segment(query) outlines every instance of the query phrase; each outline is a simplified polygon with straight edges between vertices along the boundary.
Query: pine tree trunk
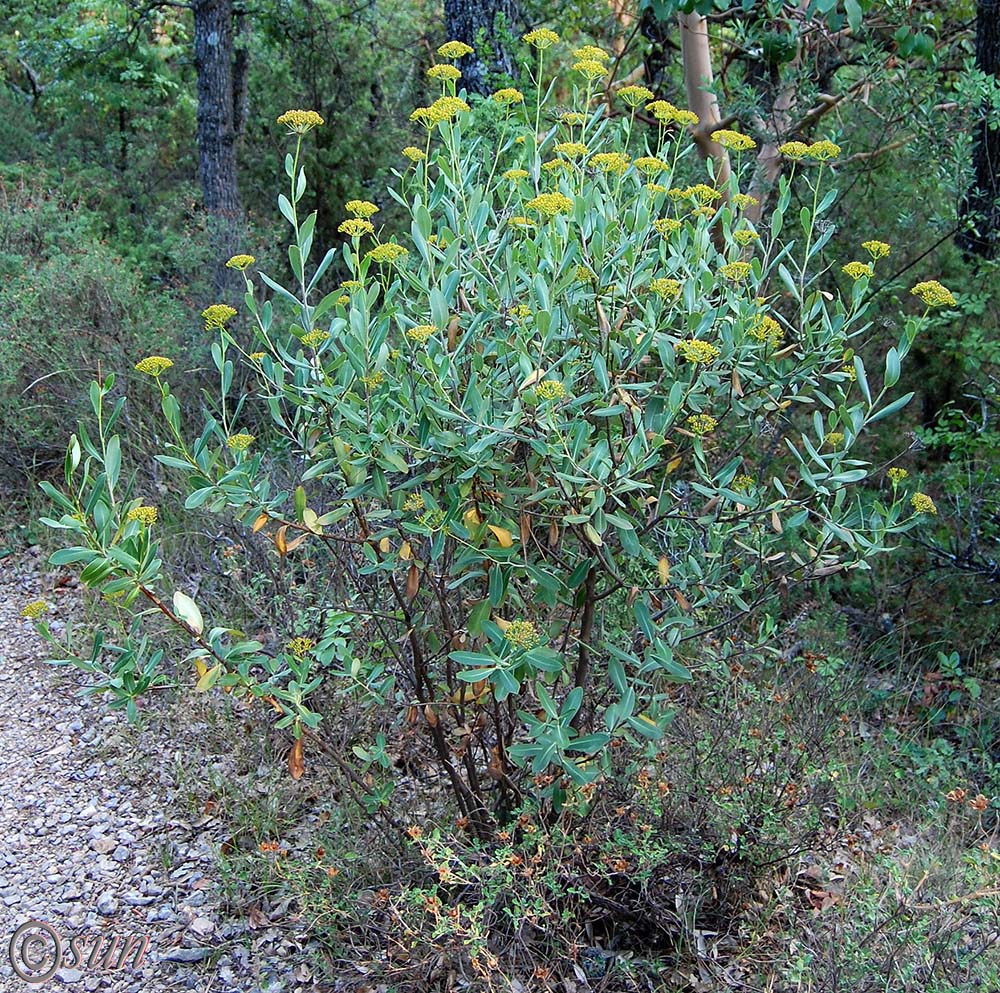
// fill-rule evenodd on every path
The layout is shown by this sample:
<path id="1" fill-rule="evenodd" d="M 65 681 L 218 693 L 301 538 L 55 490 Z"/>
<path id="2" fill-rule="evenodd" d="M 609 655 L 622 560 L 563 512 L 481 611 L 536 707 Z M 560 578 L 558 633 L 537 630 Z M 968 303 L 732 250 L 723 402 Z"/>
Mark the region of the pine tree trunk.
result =
<path id="1" fill-rule="evenodd" d="M 974 134 L 973 157 L 973 180 L 959 208 L 960 217 L 971 222 L 971 229 L 960 232 L 956 239 L 957 244 L 967 258 L 975 256 L 985 259 L 995 259 L 1000 243 L 1000 133 L 995 116 L 988 104 L 982 108 L 982 115 Z M 982 72 L 1000 79 L 1000 0 L 979 0 L 977 7 L 976 50 L 976 65 Z"/>
<path id="2" fill-rule="evenodd" d="M 515 68 L 511 53 L 508 48 L 518 15 L 516 0 L 445 0 L 446 29 L 449 40 L 463 41 L 476 50 L 457 63 L 463 74 L 463 82 L 468 92 L 486 96 L 497 88 L 502 78 L 515 76 Z"/>
<path id="3" fill-rule="evenodd" d="M 210 240 L 215 257 L 214 285 L 218 292 L 237 284 L 231 278 L 232 272 L 224 267 L 225 260 L 240 250 L 244 231 L 244 213 L 237 182 L 236 146 L 237 141 L 236 108 L 234 83 L 233 0 L 194 0 L 194 49 L 197 78 L 197 139 L 200 177 L 206 211 L 208 215 Z"/>

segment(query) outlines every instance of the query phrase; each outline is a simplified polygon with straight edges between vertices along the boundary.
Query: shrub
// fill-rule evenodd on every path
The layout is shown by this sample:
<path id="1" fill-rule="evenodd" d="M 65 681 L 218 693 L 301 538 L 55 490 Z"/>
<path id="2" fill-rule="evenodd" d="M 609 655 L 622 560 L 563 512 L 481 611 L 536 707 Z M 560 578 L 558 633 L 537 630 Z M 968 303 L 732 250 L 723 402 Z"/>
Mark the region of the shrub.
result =
<path id="1" fill-rule="evenodd" d="M 651 748 L 675 714 L 674 689 L 712 654 L 745 665 L 768 655 L 779 593 L 790 584 L 856 570 L 934 506 L 895 484 L 884 501 L 859 492 L 869 468 L 851 450 L 867 426 L 901 409 L 909 396 L 888 399 L 922 319 L 911 318 L 875 389 L 855 349 L 869 328 L 863 298 L 877 262 L 849 266 L 854 289 L 846 299 L 819 291 L 813 269 L 832 229 L 821 224 L 836 191 L 822 192 L 834 143 L 788 148 L 811 191 L 811 203 L 789 222 L 790 184 L 784 180 L 768 228 L 756 230 L 744 215 L 739 168 L 726 183 L 696 182 L 686 128 L 691 115 L 656 100 L 648 130 L 630 103 L 619 116 L 591 106 L 593 58 L 582 66 L 572 109 L 559 116 L 540 95 L 533 107 L 508 88 L 487 104 L 502 116 L 497 154 L 484 156 L 475 116 L 447 78 L 440 99 L 412 114 L 423 134 L 390 196 L 411 216 L 408 232 L 378 230 L 378 205 L 352 200 L 341 228 L 348 240 L 311 266 L 316 215 L 299 216 L 307 181 L 299 161 L 318 114 L 284 114 L 294 148 L 284 159 L 288 187 L 277 203 L 292 231 L 293 287 L 282 286 L 241 257 L 254 333 L 231 331 L 237 301 L 211 305 L 204 314 L 220 385 L 217 409 L 191 441 L 165 367 L 139 363 L 154 379 L 172 442 L 157 459 L 189 480 L 188 507 L 235 515 L 297 569 L 334 568 L 342 578 L 339 602 L 320 602 L 273 652 L 222 622 L 210 627 L 186 592 L 163 595 L 155 510 L 130 489 L 114 427 L 122 405 L 106 410 L 113 377 L 91 387 L 97 432 L 81 429 L 66 453 L 65 492 L 46 486 L 63 515 L 46 521 L 74 541 L 51 561 L 81 566 L 84 582 L 119 600 L 126 620 L 115 646 L 99 636 L 89 654 L 64 653 L 132 713 L 144 689 L 166 680 L 157 650 L 140 631 L 143 609 L 151 607 L 191 634 L 198 687 L 250 695 L 274 707 L 295 738 L 289 768 L 300 776 L 307 748 L 321 747 L 322 682 L 370 713 L 371 739 L 348 735 L 353 750 L 333 754 L 357 798 L 399 829 L 388 736 L 422 736 L 473 836 L 488 837 L 529 798 L 555 813 L 609 780 L 617 751 Z M 292 493 L 273 487 L 264 451 L 247 429 L 248 403 L 232 389 L 238 360 L 256 371 L 259 397 L 281 435 L 302 454 L 301 482 Z M 319 287 L 338 254 L 352 274 L 339 288 Z M 948 291 L 928 283 L 921 290 L 929 307 Z M 730 635 L 710 649 L 703 636 L 721 629 Z"/>

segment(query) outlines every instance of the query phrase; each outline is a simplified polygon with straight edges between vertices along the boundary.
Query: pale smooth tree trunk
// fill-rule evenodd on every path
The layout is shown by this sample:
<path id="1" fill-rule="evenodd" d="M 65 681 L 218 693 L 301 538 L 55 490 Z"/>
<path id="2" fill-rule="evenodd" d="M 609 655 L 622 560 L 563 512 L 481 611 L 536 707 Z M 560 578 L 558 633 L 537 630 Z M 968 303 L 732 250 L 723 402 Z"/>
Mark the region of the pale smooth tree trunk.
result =
<path id="1" fill-rule="evenodd" d="M 475 51 L 458 62 L 463 75 L 463 84 L 470 93 L 487 96 L 495 90 L 499 79 L 515 77 L 515 67 L 509 45 L 518 16 L 516 0 L 444 0 L 447 39 L 460 41 L 472 46 Z"/>
<path id="2" fill-rule="evenodd" d="M 715 164 L 716 186 L 728 196 L 727 187 L 730 171 L 730 163 L 728 151 L 710 138 L 711 133 L 719 128 L 721 119 L 718 101 L 712 87 L 714 78 L 711 60 L 707 19 L 698 13 L 682 14 L 678 16 L 681 34 L 682 57 L 688 108 L 698 115 L 700 123 L 694 130 L 695 141 L 703 158 L 711 158 Z"/>

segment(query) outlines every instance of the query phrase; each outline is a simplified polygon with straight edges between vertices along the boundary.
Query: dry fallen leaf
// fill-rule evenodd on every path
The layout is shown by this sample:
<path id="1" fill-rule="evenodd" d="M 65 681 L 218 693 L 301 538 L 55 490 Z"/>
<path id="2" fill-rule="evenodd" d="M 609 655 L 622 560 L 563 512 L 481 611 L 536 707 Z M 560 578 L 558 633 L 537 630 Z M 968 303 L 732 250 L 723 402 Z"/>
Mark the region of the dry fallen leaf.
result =
<path id="1" fill-rule="evenodd" d="M 302 739 L 298 738 L 295 742 L 288 756 L 288 767 L 291 775 L 294 780 L 300 779 L 304 772 L 303 745 Z"/>

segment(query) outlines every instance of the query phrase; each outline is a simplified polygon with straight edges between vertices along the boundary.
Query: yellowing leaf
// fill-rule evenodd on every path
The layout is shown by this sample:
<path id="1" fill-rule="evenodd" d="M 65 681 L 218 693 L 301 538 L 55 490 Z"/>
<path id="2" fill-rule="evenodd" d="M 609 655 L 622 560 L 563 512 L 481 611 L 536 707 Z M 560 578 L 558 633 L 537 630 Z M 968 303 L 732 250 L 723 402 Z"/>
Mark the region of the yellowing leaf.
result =
<path id="1" fill-rule="evenodd" d="M 420 574 L 415 562 L 411 562 L 406 581 L 406 596 L 411 601 L 416 595 L 419 589 L 420 583 Z"/>
<path id="2" fill-rule="evenodd" d="M 221 665 L 216 663 L 212 668 L 208 669 L 201 676 L 196 686 L 197 692 L 206 692 L 214 686 L 221 673 Z"/>
<path id="3" fill-rule="evenodd" d="M 487 526 L 497 539 L 502 548 L 508 548 L 512 547 L 513 543 L 512 533 L 508 529 L 492 525 Z"/>
<path id="4" fill-rule="evenodd" d="M 661 585 L 668 585 L 670 578 L 670 563 L 666 556 L 663 556 L 659 558 L 657 569 L 659 578 Z"/>
<path id="5" fill-rule="evenodd" d="M 559 527 L 557 522 L 554 519 L 550 524 L 548 532 L 548 544 L 550 548 L 554 548 L 558 545 L 559 539 Z"/>
<path id="6" fill-rule="evenodd" d="M 303 512 L 303 523 L 308 530 L 315 534 L 323 534 L 323 528 L 319 521 L 319 516 L 315 511 L 310 508 L 306 508 Z"/>
<path id="7" fill-rule="evenodd" d="M 252 533 L 257 533 L 269 522 L 270 518 L 266 513 L 261 513 L 255 520 L 252 526 Z"/>
<path id="8" fill-rule="evenodd" d="M 308 534 L 304 533 L 298 536 L 286 544 L 286 552 L 290 552 L 304 543 L 308 539 Z"/>
<path id="9" fill-rule="evenodd" d="M 176 591 L 173 596 L 173 603 L 174 611 L 178 618 L 184 622 L 195 635 L 200 635 L 204 628 L 204 622 L 200 610 L 192 599 L 181 591 Z"/>
<path id="10" fill-rule="evenodd" d="M 777 511 L 772 511 L 770 519 L 772 528 L 776 533 L 781 534 L 783 533 L 783 528 Z"/>
<path id="11" fill-rule="evenodd" d="M 602 537 L 592 525 L 587 522 L 584 526 L 584 531 L 587 537 L 594 545 L 599 547 L 603 545 L 603 541 Z"/>
<path id="12" fill-rule="evenodd" d="M 466 510 L 463 516 L 463 522 L 467 528 L 473 528 L 481 524 L 482 520 L 478 512 L 477 508 L 473 506 Z"/>
<path id="13" fill-rule="evenodd" d="M 378 546 L 381 553 L 386 554 L 391 550 L 391 543 L 389 537 L 383 537 L 379 542 Z"/>
<path id="14" fill-rule="evenodd" d="M 409 561 L 412 556 L 412 547 L 409 541 L 404 541 L 400 549 L 399 556 L 402 561 Z"/>
<path id="15" fill-rule="evenodd" d="M 284 557 L 288 550 L 286 541 L 287 525 L 282 525 L 276 532 L 274 536 L 274 544 L 280 556 Z"/>
<path id="16" fill-rule="evenodd" d="M 536 369 L 527 376 L 519 385 L 517 391 L 521 392 L 533 386 L 542 380 L 547 370 L 540 369 Z"/>
<path id="17" fill-rule="evenodd" d="M 203 659 L 197 658 L 195 661 L 195 671 L 199 678 L 203 677 L 208 670 L 208 668 Z"/>
<path id="18" fill-rule="evenodd" d="M 288 757 L 288 765 L 289 771 L 293 779 L 297 780 L 301 778 L 304 772 L 303 743 L 301 737 L 295 741 Z"/>
<path id="19" fill-rule="evenodd" d="M 676 471 L 680 466 L 682 462 L 682 456 L 676 456 L 670 460 L 667 464 L 666 470 L 668 474 Z"/>

